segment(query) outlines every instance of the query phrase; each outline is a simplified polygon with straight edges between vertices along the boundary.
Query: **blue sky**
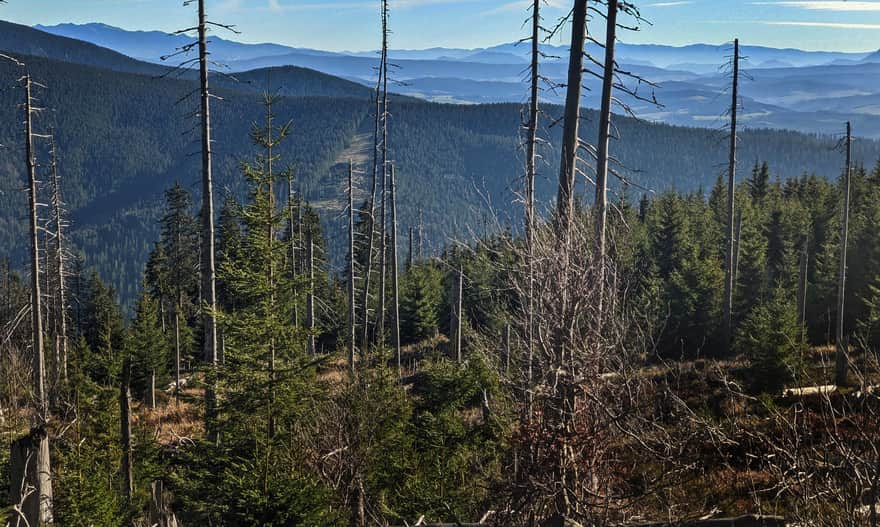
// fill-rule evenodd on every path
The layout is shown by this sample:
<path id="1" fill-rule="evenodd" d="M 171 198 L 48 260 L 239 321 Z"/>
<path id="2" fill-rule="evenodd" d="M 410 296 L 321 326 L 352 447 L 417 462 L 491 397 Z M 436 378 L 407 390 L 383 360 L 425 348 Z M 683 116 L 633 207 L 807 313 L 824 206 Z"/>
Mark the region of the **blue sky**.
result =
<path id="1" fill-rule="evenodd" d="M 625 42 L 681 45 L 699 42 L 721 44 L 738 36 L 744 44 L 819 50 L 866 51 L 880 48 L 880 0 L 865 1 L 843 0 L 772 1 L 728 0 L 644 0 L 635 2 L 652 25 L 643 25 L 641 32 L 622 35 Z M 276 42 L 289 45 L 334 50 L 374 50 L 378 41 L 378 0 L 208 0 L 209 18 L 226 23 L 236 24 L 243 33 L 234 39 L 250 42 Z M 391 0 L 392 46 L 396 48 L 459 47 L 480 47 L 517 40 L 526 33 L 522 23 L 530 0 Z M 95 21 L 130 29 L 156 29 L 168 31 L 191 25 L 195 12 L 193 7 L 183 7 L 182 0 L 10 0 L 0 8 L 0 18 L 29 25 Z M 571 2 L 564 0 L 547 0 L 546 26 L 568 10 Z M 564 34 L 551 43 L 563 44 Z"/>

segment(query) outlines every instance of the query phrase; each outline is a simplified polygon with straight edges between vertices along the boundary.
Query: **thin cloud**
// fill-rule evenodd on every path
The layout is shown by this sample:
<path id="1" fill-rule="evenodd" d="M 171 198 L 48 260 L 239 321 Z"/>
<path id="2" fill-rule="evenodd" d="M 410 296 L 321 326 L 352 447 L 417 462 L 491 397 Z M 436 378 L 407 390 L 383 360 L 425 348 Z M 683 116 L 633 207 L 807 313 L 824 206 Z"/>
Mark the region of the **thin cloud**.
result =
<path id="1" fill-rule="evenodd" d="M 880 24 L 854 23 L 824 22 L 789 21 L 760 21 L 759 23 L 766 25 L 775 26 L 807 27 L 822 28 L 844 29 L 851 30 L 880 30 Z"/>
<path id="2" fill-rule="evenodd" d="M 218 7 L 218 11 L 225 12 L 247 10 L 261 10 L 276 13 L 309 11 L 330 9 L 343 10 L 376 10 L 378 4 L 374 1 L 363 0 L 343 1 L 322 1 L 307 3 L 290 3 L 279 0 L 268 0 L 263 6 L 253 7 L 246 6 L 242 0 L 228 0 Z M 409 9 L 432 5 L 458 4 L 482 2 L 486 0 L 389 0 L 391 9 Z"/>
<path id="3" fill-rule="evenodd" d="M 817 11 L 856 12 L 876 12 L 880 11 L 880 2 L 872 1 L 821 0 L 808 0 L 804 1 L 776 1 L 752 2 L 751 5 L 764 6 L 771 6 L 795 8 Z"/>
<path id="4" fill-rule="evenodd" d="M 508 13 L 516 13 L 523 12 L 531 8 L 533 2 L 526 0 L 515 0 L 485 11 L 479 14 L 484 16 Z M 567 6 L 567 3 L 563 0 L 544 0 L 548 8 L 561 9 Z"/>
<path id="5" fill-rule="evenodd" d="M 696 2 L 689 0 L 682 0 L 680 1 L 657 2 L 655 3 L 649 4 L 645 7 L 660 8 L 673 7 L 690 5 Z"/>

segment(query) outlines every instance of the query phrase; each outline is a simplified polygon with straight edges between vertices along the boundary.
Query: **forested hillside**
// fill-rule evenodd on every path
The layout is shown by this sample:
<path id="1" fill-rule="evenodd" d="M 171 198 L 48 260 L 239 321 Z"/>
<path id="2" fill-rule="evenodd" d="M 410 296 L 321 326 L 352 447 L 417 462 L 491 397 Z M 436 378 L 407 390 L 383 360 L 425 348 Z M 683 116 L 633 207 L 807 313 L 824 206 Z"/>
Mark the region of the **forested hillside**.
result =
<path id="1" fill-rule="evenodd" d="M 35 119 L 38 132 L 56 128 L 65 198 L 70 209 L 76 245 L 131 306 L 137 290 L 136 277 L 145 262 L 150 242 L 157 232 L 157 208 L 163 189 L 176 181 L 195 189 L 198 158 L 191 155 L 197 147 L 191 114 L 197 102 L 192 95 L 195 81 L 160 75 L 157 66 L 142 65 L 151 75 L 133 74 L 21 55 L 36 80 L 47 87 L 36 92 L 41 105 L 52 110 Z M 405 229 L 415 224 L 421 209 L 427 246 L 437 249 L 453 238 L 464 238 L 510 224 L 517 230 L 521 224 L 513 215 L 522 187 L 522 152 L 520 139 L 510 131 L 522 126 L 520 104 L 445 105 L 404 98 L 391 98 L 394 126 L 389 128 L 390 159 L 397 163 L 401 201 L 400 220 Z M 315 202 L 329 230 L 331 247 L 343 248 L 338 198 L 344 172 L 334 165 L 347 162 L 346 156 L 363 157 L 363 146 L 372 134 L 370 90 L 360 85 L 306 69 L 287 67 L 215 77 L 220 100 L 214 110 L 218 188 L 242 195 L 235 174 L 247 151 L 250 126 L 262 116 L 257 95 L 268 86 L 282 96 L 275 108 L 279 120 L 293 122 L 292 139 L 278 150 L 285 162 L 295 166 L 297 190 Z M 621 138 L 616 154 L 622 174 L 633 182 L 631 196 L 650 191 L 708 189 L 721 169 L 726 149 L 723 132 L 667 126 L 620 118 L 615 122 Z M 840 169 L 832 148 L 838 139 L 782 131 L 756 130 L 742 133 L 741 159 L 766 161 L 781 180 L 810 173 L 833 178 Z M 24 218 L 18 213 L 23 195 L 15 191 L 23 178 L 16 160 L 20 91 L 9 84 L 0 94 L 0 142 L 7 145 L 0 197 L 0 240 L 15 255 L 23 255 Z M 82 62 L 77 57 L 97 61 L 92 45 L 9 24 L 21 38 L 11 52 L 36 39 L 51 39 L 39 47 L 48 56 L 58 47 L 64 59 Z M 537 196 L 547 199 L 553 196 L 561 129 L 544 125 L 540 135 L 546 139 L 537 180 Z M 869 165 L 880 156 L 880 147 L 876 141 L 860 140 L 854 144 L 854 158 Z M 584 134 L 596 134 L 596 113 L 584 110 Z M 557 122 L 562 108 L 550 105 L 544 107 L 545 123 Z M 131 69 L 139 63 L 116 55 L 126 68 L 101 60 L 102 68 Z M 0 62 L 0 74 L 15 79 L 16 67 Z"/>

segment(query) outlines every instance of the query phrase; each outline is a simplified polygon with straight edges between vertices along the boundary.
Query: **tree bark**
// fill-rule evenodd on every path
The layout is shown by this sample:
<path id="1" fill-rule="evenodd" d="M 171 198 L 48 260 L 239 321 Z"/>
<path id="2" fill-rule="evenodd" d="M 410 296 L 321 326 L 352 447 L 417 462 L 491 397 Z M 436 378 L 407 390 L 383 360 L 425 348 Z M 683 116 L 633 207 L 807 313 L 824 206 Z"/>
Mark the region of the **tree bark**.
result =
<path id="1" fill-rule="evenodd" d="M 349 217 L 348 242 L 349 248 L 348 289 L 349 310 L 348 317 L 349 330 L 348 355 L 348 364 L 350 372 L 354 375 L 355 369 L 355 286 L 354 281 L 355 277 L 354 230 L 354 211 L 353 188 L 353 162 L 349 160 L 348 175 L 348 201 Z"/>
<path id="2" fill-rule="evenodd" d="M 579 141 L 578 131 L 583 69 L 584 44 L 586 33 L 587 0 L 575 0 L 572 15 L 572 27 L 571 42 L 564 114 L 564 122 L 557 202 L 558 238 L 566 244 L 570 233 L 573 208 L 573 193 L 575 181 L 577 156 Z"/>
<path id="3" fill-rule="evenodd" d="M 204 359 L 209 367 L 209 378 L 205 388 L 206 410 L 206 428 L 210 439 L 216 442 L 219 438 L 215 429 L 216 411 L 216 370 L 218 354 L 217 349 L 217 333 L 215 317 L 216 306 L 216 283 L 212 164 L 210 109 L 210 97 L 208 81 L 207 21 L 205 11 L 205 0 L 198 0 L 198 28 L 201 102 L 202 160 L 202 214 L 201 274 L 201 287 L 204 306 Z"/>
<path id="4" fill-rule="evenodd" d="M 604 71 L 597 152 L 596 188 L 595 211 L 596 244 L 598 264 L 599 300 L 598 313 L 602 314 L 605 285 L 607 202 L 607 195 L 609 164 L 609 147 L 611 128 L 611 109 L 613 93 L 615 64 L 615 52 L 618 6 L 618 0 L 608 0 Z"/>
<path id="5" fill-rule="evenodd" d="M 526 201 L 525 208 L 526 250 L 528 279 L 527 283 L 526 344 L 526 391 L 528 402 L 526 409 L 530 421 L 532 412 L 532 391 L 534 356 L 534 278 L 535 272 L 534 251 L 535 211 L 535 188 L 537 145 L 537 133 L 539 110 L 539 87 L 540 77 L 539 73 L 540 45 L 540 0 L 533 0 L 532 11 L 531 59 L 530 76 L 530 99 L 527 138 L 526 173 Z"/>
<path id="6" fill-rule="evenodd" d="M 122 454 L 121 459 L 121 470 L 123 481 L 123 494 L 126 502 L 130 504 L 134 487 L 133 483 L 131 413 L 130 382 L 130 363 L 127 357 L 123 365 L 123 370 L 120 382 L 120 392 L 119 396 L 120 412 L 120 434 Z"/>
<path id="7" fill-rule="evenodd" d="M 454 324 L 453 331 L 453 345 L 454 353 L 457 362 L 462 363 L 462 320 L 463 316 L 462 311 L 463 282 L 464 278 L 462 266 L 460 265 L 457 271 L 456 279 L 454 283 L 454 304 L 453 308 L 454 314 L 453 320 Z"/>
<path id="8" fill-rule="evenodd" d="M 60 364 L 59 366 L 61 381 L 66 382 L 68 374 L 67 368 L 68 348 L 67 305 L 65 274 L 64 241 L 63 220 L 61 206 L 60 179 L 58 174 L 56 145 L 53 133 L 51 137 L 53 205 L 55 220 L 55 258 L 58 292 L 56 315 L 56 323 L 59 331 L 56 336 Z"/>
<path id="9" fill-rule="evenodd" d="M 314 244 L 311 229 L 307 234 L 307 256 L 309 271 L 309 288 L 307 298 L 307 323 L 308 327 L 307 348 L 310 357 L 314 357 L 316 353 L 315 332 L 315 299 L 314 252 Z"/>
<path id="10" fill-rule="evenodd" d="M 397 215 L 395 185 L 395 175 L 394 164 L 389 165 L 390 198 L 391 210 L 391 233 L 392 255 L 391 269 L 392 279 L 392 311 L 394 320 L 392 330 L 392 334 L 395 351 L 398 373 L 402 377 L 402 360 L 400 338 L 399 301 L 399 275 L 397 225 Z"/>
<path id="11" fill-rule="evenodd" d="M 845 333 L 845 306 L 847 259 L 847 250 L 851 185 L 851 147 L 852 143 L 851 128 L 851 122 L 846 123 L 846 163 L 844 177 L 842 220 L 842 228 L 840 244 L 840 255 L 838 281 L 837 323 L 836 340 L 835 384 L 842 386 L 847 384 L 848 366 L 847 349 L 848 345 Z"/>
<path id="12" fill-rule="evenodd" d="M 733 73 L 732 86 L 729 160 L 726 253 L 724 304 L 723 308 L 724 326 L 724 348 L 726 353 L 730 353 L 732 334 L 732 320 L 734 277 L 734 252 L 735 234 L 734 229 L 735 193 L 737 133 L 738 89 L 739 65 L 739 41 L 737 38 L 734 42 Z"/>
<path id="13" fill-rule="evenodd" d="M 13 527 L 34 527 L 48 525 L 53 522 L 52 509 L 53 495 L 51 481 L 51 467 L 48 435 L 43 425 L 32 429 L 29 434 L 12 443 L 10 457 L 10 480 L 9 499 L 14 509 L 9 516 L 9 525 Z"/>
<path id="14" fill-rule="evenodd" d="M 25 89 L 26 93 L 25 110 L 26 115 L 25 126 L 26 163 L 28 175 L 29 216 L 30 224 L 31 250 L 31 291 L 32 333 L 34 389 L 37 410 L 40 421 L 44 423 L 48 420 L 48 409 L 45 385 L 44 337 L 43 330 L 40 277 L 40 264 L 38 228 L 36 164 L 33 147 L 33 128 L 31 99 L 31 76 L 25 75 Z"/>

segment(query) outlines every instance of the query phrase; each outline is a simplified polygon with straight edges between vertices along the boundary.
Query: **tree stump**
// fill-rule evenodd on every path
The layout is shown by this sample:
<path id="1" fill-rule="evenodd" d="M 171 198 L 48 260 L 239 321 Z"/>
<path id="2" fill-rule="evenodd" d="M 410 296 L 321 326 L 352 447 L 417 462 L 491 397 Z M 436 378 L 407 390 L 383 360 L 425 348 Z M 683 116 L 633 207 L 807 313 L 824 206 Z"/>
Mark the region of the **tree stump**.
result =
<path id="1" fill-rule="evenodd" d="M 29 434 L 13 442 L 11 447 L 10 462 L 10 488 L 9 495 L 13 508 L 9 520 L 10 527 L 22 527 L 26 525 L 33 527 L 51 524 L 53 520 L 52 513 L 52 498 L 51 470 L 48 435 L 43 427 L 34 427 Z"/>

